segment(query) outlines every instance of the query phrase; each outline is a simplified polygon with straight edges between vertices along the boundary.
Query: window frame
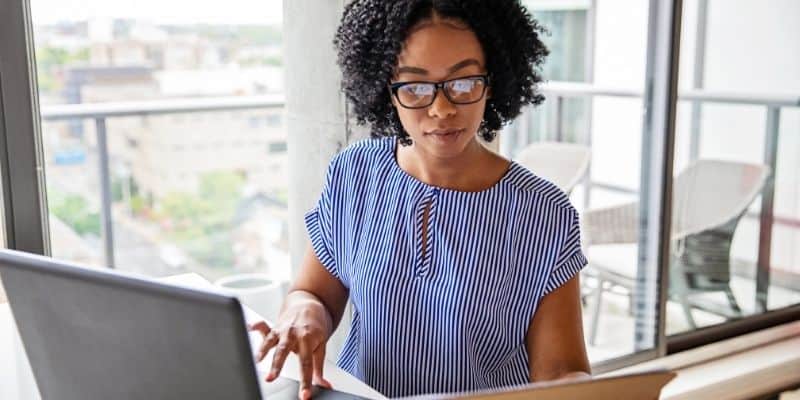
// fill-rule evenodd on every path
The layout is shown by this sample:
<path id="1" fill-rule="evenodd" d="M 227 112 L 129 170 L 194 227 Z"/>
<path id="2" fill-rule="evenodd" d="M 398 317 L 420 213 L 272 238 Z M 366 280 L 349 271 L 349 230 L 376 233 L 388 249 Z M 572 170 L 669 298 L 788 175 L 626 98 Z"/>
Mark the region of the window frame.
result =
<path id="1" fill-rule="evenodd" d="M 665 336 L 665 329 L 669 258 L 669 238 L 671 214 L 672 170 L 674 154 L 677 93 L 681 36 L 682 0 L 663 1 L 649 0 L 647 64 L 644 103 L 645 115 L 642 150 L 651 161 L 642 171 L 642 188 L 652 185 L 656 190 L 642 189 L 649 196 L 641 201 L 647 220 L 653 222 L 645 228 L 658 230 L 646 236 L 651 238 L 640 243 L 640 249 L 654 255 L 645 258 L 657 264 L 656 291 L 655 316 L 654 331 L 642 333 L 650 336 L 654 344 L 653 348 L 595 364 L 594 372 L 605 372 L 713 342 L 800 319 L 800 304 L 745 317 L 741 319 L 673 336 Z M 3 221 L 8 248 L 49 256 L 51 252 L 45 185 L 46 180 L 36 73 L 30 0 L 9 0 L 0 2 L 0 70 L 0 175 L 2 179 Z M 289 158 L 299 154 L 290 152 Z"/>
<path id="2" fill-rule="evenodd" d="M 7 248 L 43 255 L 51 254 L 45 183 L 44 157 L 41 131 L 37 79 L 36 81 L 32 21 L 29 0 L 10 0 L 0 2 L 0 55 L 0 170 L 2 174 L 2 189 L 4 226 Z"/>

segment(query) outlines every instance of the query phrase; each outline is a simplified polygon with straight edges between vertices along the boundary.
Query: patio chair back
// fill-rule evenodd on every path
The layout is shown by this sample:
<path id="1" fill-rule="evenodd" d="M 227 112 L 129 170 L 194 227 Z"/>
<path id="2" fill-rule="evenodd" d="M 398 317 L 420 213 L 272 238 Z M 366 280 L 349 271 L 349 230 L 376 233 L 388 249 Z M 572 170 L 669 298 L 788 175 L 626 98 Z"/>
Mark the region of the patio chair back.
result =
<path id="1" fill-rule="evenodd" d="M 516 162 L 532 171 L 533 173 L 550 181 L 566 193 L 569 194 L 574 187 L 583 177 L 588 169 L 591 153 L 590 149 L 586 146 L 576 144 L 557 142 L 536 142 L 525 147 L 515 158 Z"/>

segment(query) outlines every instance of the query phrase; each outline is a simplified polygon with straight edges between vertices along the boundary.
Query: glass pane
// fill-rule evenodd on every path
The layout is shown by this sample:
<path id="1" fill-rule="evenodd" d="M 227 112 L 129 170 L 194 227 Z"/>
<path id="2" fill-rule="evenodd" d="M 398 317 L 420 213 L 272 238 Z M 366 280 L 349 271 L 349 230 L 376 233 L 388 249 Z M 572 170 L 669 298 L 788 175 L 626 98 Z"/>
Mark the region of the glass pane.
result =
<path id="1" fill-rule="evenodd" d="M 237 288 L 247 287 L 249 295 L 240 299 L 269 319 L 283 294 L 274 283 L 287 281 L 289 276 L 287 220 L 287 140 L 283 113 L 282 28 L 282 1 L 235 0 L 222 3 L 146 0 L 135 2 L 88 0 L 32 0 L 31 6 L 41 111 L 52 257 L 100 267 L 110 267 L 151 277 L 195 273 L 238 294 Z M 39 397 L 22 345 L 6 305 L 0 303 L 0 353 L 12 357 L 0 367 L 0 398 L 34 399 Z"/>
<path id="2" fill-rule="evenodd" d="M 145 1 L 137 4 L 99 2 L 78 12 L 62 3 L 43 0 L 32 2 L 33 18 L 43 124 L 52 247 L 54 257 L 156 276 L 195 272 L 214 282 L 235 274 L 260 273 L 281 281 L 288 278 L 286 136 L 282 104 L 268 105 L 266 98 L 282 96 L 281 1 L 237 1 L 235 5 Z M 253 107 L 243 105 L 257 99 L 266 99 Z M 111 228 L 111 235 L 104 233 L 107 223 Z"/>
<path id="3" fill-rule="evenodd" d="M 667 310 L 667 334 L 674 334 L 800 303 L 800 182 L 800 141 L 796 133 L 800 127 L 800 111 L 796 102 L 780 101 L 800 93 L 800 54 L 790 51 L 800 33 L 800 3 L 789 1 L 771 2 L 769 6 L 755 0 L 745 0 L 723 5 L 705 0 L 684 1 L 680 80 L 674 171 L 672 252 L 670 270 L 670 300 Z M 746 36 L 740 34 L 743 23 L 752 28 Z M 740 51 L 748 48 L 746 57 Z"/>
<path id="4" fill-rule="evenodd" d="M 551 180 L 567 192 L 581 213 L 582 239 L 589 263 L 582 275 L 584 326 L 590 359 L 594 363 L 654 349 L 657 304 L 655 254 L 640 255 L 639 243 L 658 239 L 637 231 L 642 174 L 649 160 L 642 156 L 643 104 L 641 95 L 646 72 L 648 1 L 599 0 L 595 2 L 530 0 L 525 2 L 534 15 L 552 34 L 544 40 L 552 52 L 544 68 L 546 102 L 541 107 L 528 110 L 502 133 L 502 151 L 539 175 Z M 593 88 L 605 88 L 603 95 L 594 94 Z"/>

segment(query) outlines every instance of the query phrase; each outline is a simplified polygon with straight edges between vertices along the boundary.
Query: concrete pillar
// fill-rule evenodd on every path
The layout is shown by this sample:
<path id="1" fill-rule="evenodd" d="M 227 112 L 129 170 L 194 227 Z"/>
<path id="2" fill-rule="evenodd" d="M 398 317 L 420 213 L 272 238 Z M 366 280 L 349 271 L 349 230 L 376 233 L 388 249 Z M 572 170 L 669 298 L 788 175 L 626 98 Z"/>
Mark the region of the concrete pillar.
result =
<path id="1" fill-rule="evenodd" d="M 283 0 L 284 51 L 285 57 L 286 118 L 288 134 L 289 190 L 289 224 L 290 256 L 293 278 L 297 275 L 303 255 L 310 243 L 303 219 L 305 213 L 316 205 L 323 184 L 327 166 L 332 156 L 347 145 L 348 141 L 344 96 L 340 89 L 341 74 L 336 62 L 336 56 L 332 41 L 341 16 L 345 0 Z M 350 307 L 348 307 L 337 332 L 330 340 L 327 351 L 327 359 L 334 361 L 338 355 L 350 326 Z"/>
<path id="2" fill-rule="evenodd" d="M 344 0 L 283 0 L 283 17 L 285 56 L 286 117 L 288 134 L 289 180 L 289 232 L 292 275 L 296 276 L 303 255 L 309 243 L 303 219 L 304 214 L 315 205 L 323 183 L 327 165 L 332 156 L 347 144 L 344 97 L 340 89 L 341 74 L 336 63 L 336 56 L 332 42 L 343 8 Z"/>

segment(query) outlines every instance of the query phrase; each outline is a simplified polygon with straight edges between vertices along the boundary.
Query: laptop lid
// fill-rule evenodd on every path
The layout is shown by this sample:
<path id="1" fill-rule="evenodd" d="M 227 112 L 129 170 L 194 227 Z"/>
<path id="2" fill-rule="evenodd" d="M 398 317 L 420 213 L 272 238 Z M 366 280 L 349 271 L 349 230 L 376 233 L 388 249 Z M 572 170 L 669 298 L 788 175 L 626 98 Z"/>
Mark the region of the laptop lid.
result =
<path id="1" fill-rule="evenodd" d="M 22 340 L 41 394 L 44 399 L 202 399 L 261 399 L 260 390 L 241 306 L 235 297 L 168 285 L 107 270 L 93 269 L 49 258 L 11 250 L 0 250 L 0 272 Z"/>

